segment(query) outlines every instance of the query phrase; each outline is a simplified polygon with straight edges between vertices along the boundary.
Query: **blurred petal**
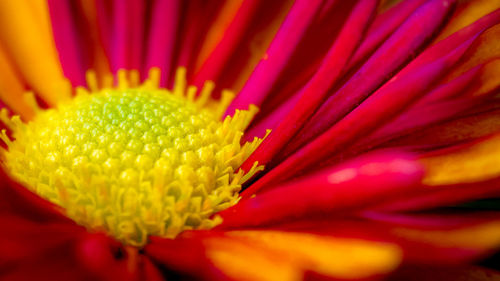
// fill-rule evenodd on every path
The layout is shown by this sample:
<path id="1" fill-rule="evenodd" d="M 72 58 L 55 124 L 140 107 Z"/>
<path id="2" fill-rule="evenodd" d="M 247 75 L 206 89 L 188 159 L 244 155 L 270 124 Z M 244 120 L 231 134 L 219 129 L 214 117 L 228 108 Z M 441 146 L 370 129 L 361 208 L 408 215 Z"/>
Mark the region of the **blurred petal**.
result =
<path id="1" fill-rule="evenodd" d="M 432 281 L 454 281 L 458 280 L 477 281 L 495 281 L 500 280 L 500 273 L 493 270 L 476 266 L 462 266 L 448 267 L 426 266 L 407 266 L 397 270 L 395 273 L 390 276 L 389 281 L 419 281 L 423 280 Z"/>
<path id="2" fill-rule="evenodd" d="M 403 264 L 455 265 L 483 258 L 499 248 L 500 244 L 498 233 L 500 229 L 500 223 L 497 212 L 488 213 L 450 214 L 399 214 L 366 212 L 361 215 L 370 220 L 365 220 L 358 218 L 339 218 L 334 220 L 326 218 L 310 219 L 294 222 L 274 227 L 290 231 L 300 231 L 340 237 L 347 237 L 375 241 L 382 241 L 398 245 L 403 251 Z"/>
<path id="3" fill-rule="evenodd" d="M 23 98 L 24 92 L 24 87 L 23 82 L 20 76 L 16 71 L 13 64 L 4 49 L 0 45 L 0 73 L 3 73 L 0 76 L 0 99 L 6 103 L 7 105 L 15 114 L 19 114 L 24 120 L 29 120 L 33 117 L 34 113 L 33 109 L 29 107 L 29 106 Z"/>
<path id="4" fill-rule="evenodd" d="M 28 3 L 24 0 L 18 1 L 0 1 L 0 36 L 3 46 L 10 56 L 12 60 L 23 74 L 26 80 L 41 96 L 46 102 L 53 106 L 57 105 L 58 102 L 68 98 L 70 95 L 67 82 L 64 78 L 59 61 L 57 59 L 56 52 L 53 39 L 40 32 L 39 24 Z"/>
<path id="5" fill-rule="evenodd" d="M 79 42 L 75 22 L 72 18 L 73 16 L 71 9 L 71 1 L 48 0 L 48 5 L 49 5 L 53 29 L 53 35 L 57 48 L 60 62 L 61 62 L 65 77 L 69 79 L 73 84 L 73 86 L 85 86 L 85 72 L 86 70 L 83 64 L 81 40 Z"/>
<path id="6" fill-rule="evenodd" d="M 473 144 L 449 151 L 445 151 L 438 153 L 422 157 L 421 162 L 426 168 L 426 173 L 423 182 L 429 185 L 439 185 L 463 183 L 477 182 L 494 178 L 500 176 L 500 160 L 498 156 L 500 153 L 500 134 L 480 141 Z"/>
<path id="7" fill-rule="evenodd" d="M 306 271 L 313 271 L 323 276 L 341 279 L 358 279 L 379 276 L 391 271 L 400 263 L 400 253 L 398 248 L 390 244 L 376 243 L 361 240 L 338 238 L 301 233 L 273 231 L 234 231 L 225 233 L 223 237 L 204 238 L 208 258 L 226 274 L 236 280 L 301 280 Z"/>
<path id="8" fill-rule="evenodd" d="M 484 16 L 500 8 L 500 2 L 496 1 L 484 0 L 475 0 L 473 1 L 459 1 L 459 6 L 453 16 L 439 36 L 435 41 L 439 41 L 453 33 L 471 24 L 479 19 Z"/>

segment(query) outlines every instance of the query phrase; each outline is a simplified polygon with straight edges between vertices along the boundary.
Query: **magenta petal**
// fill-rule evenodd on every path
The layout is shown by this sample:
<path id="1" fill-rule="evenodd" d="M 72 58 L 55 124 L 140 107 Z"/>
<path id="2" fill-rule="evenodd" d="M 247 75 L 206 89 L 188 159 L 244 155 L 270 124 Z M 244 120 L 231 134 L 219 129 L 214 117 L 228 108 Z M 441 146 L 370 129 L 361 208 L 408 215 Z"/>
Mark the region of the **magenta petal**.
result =
<path id="1" fill-rule="evenodd" d="M 99 35 L 99 40 L 107 57 L 112 65 L 112 42 L 111 38 L 112 30 L 112 1 L 95 1 L 96 9 L 96 17 Z"/>
<path id="2" fill-rule="evenodd" d="M 162 73 L 162 83 L 166 83 L 172 71 L 172 65 L 177 33 L 181 5 L 180 1 L 158 0 L 153 3 L 152 12 L 150 23 L 151 27 L 148 36 L 146 57 L 143 72 L 146 73 L 153 67 L 157 67 L 161 69 Z"/>
<path id="3" fill-rule="evenodd" d="M 71 2 L 67 1 L 49 0 L 48 2 L 51 20 L 52 22 L 52 29 L 54 38 L 65 77 L 71 81 L 73 86 L 86 86 L 85 75 L 85 68 L 83 62 L 81 43 L 78 40 L 77 31 L 71 10 Z"/>
<path id="4" fill-rule="evenodd" d="M 286 65 L 293 52 L 302 38 L 303 35 L 314 19 L 321 7 L 321 1 L 317 1 L 298 0 L 294 4 L 266 53 L 267 57 L 261 60 L 241 91 L 227 110 L 226 115 L 232 115 L 235 109 L 247 108 L 250 103 L 259 106 L 268 94 L 276 81 L 279 75 Z"/>
<path id="5" fill-rule="evenodd" d="M 334 168 L 326 171 L 278 186 L 274 186 L 272 190 L 258 194 L 254 197 L 242 201 L 233 207 L 218 213 L 224 219 L 222 227 L 255 226 L 295 218 L 299 218 L 313 214 L 358 208 L 377 201 L 381 198 L 386 198 L 412 188 L 420 182 L 423 172 L 419 164 L 408 155 L 388 154 L 366 156 L 352 161 L 338 168 Z M 293 201 L 293 207 L 289 203 Z"/>
<path id="6" fill-rule="evenodd" d="M 374 133 L 361 141 L 356 147 L 373 148 L 384 142 L 410 133 L 420 128 L 444 121 L 476 105 L 486 97 L 466 97 L 459 99 L 449 100 L 450 96 L 468 93 L 470 89 L 475 87 L 474 79 L 480 74 L 480 68 L 475 68 L 470 71 L 448 83 L 444 84 L 432 91 L 405 112 L 392 121 L 385 125 Z M 442 101 L 436 102 L 436 100 L 445 99 Z"/>
<path id="7" fill-rule="evenodd" d="M 359 2 L 354 8 L 336 40 L 329 51 L 317 72 L 300 93 L 300 99 L 288 112 L 283 121 L 279 125 L 242 167 L 245 170 L 250 169 L 254 162 L 257 161 L 262 164 L 267 164 L 271 159 L 291 138 L 309 118 L 324 99 L 330 88 L 337 80 L 342 73 L 344 67 L 352 53 L 358 45 L 376 7 L 377 1 L 371 0 L 365 0 Z M 255 97 L 255 93 L 247 96 Z"/>
<path id="8" fill-rule="evenodd" d="M 194 78 L 193 84 L 199 87 L 204 84 L 206 80 L 216 80 L 221 73 L 228 60 L 230 59 L 230 56 L 236 48 L 243 36 L 245 32 L 251 23 L 252 16 L 254 15 L 261 0 L 249 0 L 243 2 L 234 19 L 226 31 L 224 36 L 221 42 L 219 42 L 215 49 L 206 60 Z"/>
<path id="9" fill-rule="evenodd" d="M 348 68 L 358 65 L 362 61 L 374 51 L 378 47 L 423 3 L 427 0 L 408 0 L 399 2 L 398 4 L 382 14 L 377 16 L 367 32 L 367 35 L 358 49 L 349 62 Z"/>
<path id="10" fill-rule="evenodd" d="M 414 12 L 403 24 L 338 91 L 331 96 L 313 116 L 299 133 L 301 137 L 293 146 L 295 149 L 301 146 L 319 134 L 338 121 L 352 110 L 375 90 L 406 62 L 410 59 L 417 50 L 432 36 L 443 21 L 453 5 L 450 4 L 454 1 L 444 0 L 429 1 Z"/>
<path id="11" fill-rule="evenodd" d="M 500 196 L 500 192 L 498 188 L 500 184 L 500 180 L 496 179 L 480 183 L 464 184 L 445 186 L 422 187 L 414 192 L 389 200 L 381 202 L 372 208 L 376 210 L 387 211 L 407 211 L 429 209 L 448 205 L 452 205 L 480 199 L 496 197 Z"/>
<path id="12" fill-rule="evenodd" d="M 252 185 L 253 190 L 257 190 L 269 184 L 285 180 L 288 176 L 297 174 L 313 163 L 323 160 L 334 153 L 344 149 L 360 138 L 372 132 L 396 116 L 422 95 L 448 70 L 458 61 L 470 46 L 472 39 L 463 44 L 447 56 L 404 75 L 398 75 L 386 84 L 348 115 L 324 133 L 281 163 Z"/>
<path id="13" fill-rule="evenodd" d="M 144 15 L 144 2 L 141 0 L 126 0 L 127 4 L 120 1 L 113 1 L 113 51 L 111 57 L 111 67 L 114 73 L 119 69 L 140 69 L 141 67 L 140 63 L 142 59 L 142 45 L 143 37 Z"/>

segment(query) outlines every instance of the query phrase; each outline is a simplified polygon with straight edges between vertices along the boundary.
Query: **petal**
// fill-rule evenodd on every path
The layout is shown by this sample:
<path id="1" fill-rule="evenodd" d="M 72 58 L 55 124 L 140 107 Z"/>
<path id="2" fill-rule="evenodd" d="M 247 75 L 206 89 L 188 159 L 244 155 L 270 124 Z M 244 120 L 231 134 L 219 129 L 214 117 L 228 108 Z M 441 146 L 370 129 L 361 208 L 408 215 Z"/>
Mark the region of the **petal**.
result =
<path id="1" fill-rule="evenodd" d="M 229 26 L 224 37 L 210 55 L 204 62 L 202 66 L 195 76 L 193 84 L 200 87 L 206 80 L 216 80 L 222 71 L 224 66 L 230 58 L 230 54 L 232 54 L 242 38 L 245 31 L 249 26 L 252 18 L 258 7 L 260 1 L 256 0 L 250 0 L 244 2 L 238 11 L 234 21 Z"/>
<path id="2" fill-rule="evenodd" d="M 500 153 L 500 135 L 496 135 L 470 145 L 466 145 L 449 151 L 440 152 L 422 157 L 421 162 L 426 168 L 426 173 L 423 182 L 429 185 L 440 185 L 477 182 L 494 178 L 499 176 L 500 172 L 500 159 L 497 157 Z"/>
<path id="3" fill-rule="evenodd" d="M 482 17 L 500 8 L 500 3 L 496 1 L 484 0 L 477 0 L 473 1 L 460 1 L 457 9 L 450 21 L 447 24 L 436 40 L 439 41 L 464 27 L 473 23 Z"/>
<path id="4" fill-rule="evenodd" d="M 475 43 L 464 57 L 463 61 L 448 77 L 453 78 L 478 65 L 486 63 L 491 60 L 500 58 L 500 47 L 498 47 L 496 43 L 500 34 L 500 23 L 486 30 L 477 38 Z"/>
<path id="5" fill-rule="evenodd" d="M 392 198 L 381 202 L 375 206 L 371 206 L 372 209 L 386 211 L 406 211 L 421 210 L 450 206 L 475 200 L 498 197 L 500 194 L 498 187 L 500 183 L 499 180 L 493 180 L 480 183 L 451 185 L 435 187 L 423 186 L 419 191 L 418 189 L 403 196 Z"/>
<path id="6" fill-rule="evenodd" d="M 300 93 L 301 96 L 294 106 L 288 110 L 288 114 L 282 117 L 284 119 L 276 129 L 265 140 L 246 162 L 242 165 L 242 169 L 249 170 L 256 160 L 263 165 L 267 164 L 276 153 L 281 149 L 309 118 L 324 99 L 330 88 L 338 79 L 348 59 L 360 41 L 366 27 L 376 6 L 376 1 L 367 0 L 359 2 L 355 7 L 337 38 L 316 73 Z"/>
<path id="7" fill-rule="evenodd" d="M 55 106 L 60 101 L 69 98 L 70 95 L 69 86 L 63 75 L 52 39 L 43 30 L 43 25 L 40 26 L 27 1 L 0 1 L 0 37 L 3 46 L 10 56 L 18 69 L 22 72 L 26 80 L 41 96 L 49 105 Z"/>
<path id="8" fill-rule="evenodd" d="M 0 45 L 0 73 L 3 73 L 0 77 L 0 99 L 7 104 L 8 107 L 14 111 L 14 113 L 18 114 L 25 120 L 30 120 L 34 115 L 34 111 L 26 102 L 23 98 L 24 92 L 24 86 L 20 76 L 15 70 L 14 66 L 4 49 Z"/>
<path id="9" fill-rule="evenodd" d="M 110 54 L 113 73 L 121 69 L 141 69 L 142 48 L 145 11 L 144 2 L 140 0 L 126 0 L 126 4 L 121 1 L 113 1 L 113 12 L 112 23 L 113 21 L 112 53 Z"/>
<path id="10" fill-rule="evenodd" d="M 399 28 L 360 68 L 342 87 L 328 98 L 304 126 L 299 133 L 300 137 L 295 142 L 299 142 L 292 146 L 297 148 L 323 132 L 344 117 L 375 90 L 391 77 L 391 74 L 401 68 L 405 62 L 411 59 L 412 54 L 422 47 L 428 39 L 440 25 L 451 8 L 453 1 L 444 0 L 440 1 L 429 1 L 416 10 Z"/>
<path id="11" fill-rule="evenodd" d="M 167 239 L 156 237 L 150 237 L 150 243 L 147 244 L 144 249 L 145 254 L 154 262 L 161 265 L 166 269 L 186 275 L 192 278 L 194 277 L 203 278 L 206 280 L 225 280 L 225 277 L 218 269 L 214 268 L 212 263 L 207 258 L 205 254 L 205 248 L 198 237 L 200 235 L 205 232 L 199 231 L 195 233 L 187 232 L 174 239 Z"/>
<path id="12" fill-rule="evenodd" d="M 349 68 L 357 65 L 364 60 L 392 34 L 415 10 L 425 2 L 425 0 L 409 0 L 405 1 L 400 1 L 397 5 L 382 13 L 377 15 L 373 23 L 367 32 L 367 35 L 349 62 Z"/>
<path id="13" fill-rule="evenodd" d="M 0 214 L 13 214 L 17 216 L 23 217 L 29 220 L 42 222 L 46 221 L 71 223 L 73 222 L 63 215 L 59 208 L 47 201 L 34 194 L 24 187 L 14 182 L 7 176 L 3 170 L 0 170 L 0 199 Z"/>
<path id="14" fill-rule="evenodd" d="M 268 94 L 292 55 L 295 49 L 310 25 L 321 8 L 321 1 L 315 1 L 311 2 L 298 0 L 294 3 L 287 17 L 283 23 L 266 53 L 265 59 L 261 60 L 241 91 L 226 111 L 226 115 L 232 115 L 236 109 L 245 108 L 250 104 L 260 105 Z"/>
<path id="15" fill-rule="evenodd" d="M 498 213 L 452 214 L 447 213 L 437 214 L 399 214 L 367 212 L 361 214 L 369 220 L 364 220 L 360 218 L 345 218 L 329 219 L 321 218 L 304 220 L 273 227 L 290 231 L 302 231 L 338 237 L 347 237 L 375 241 L 387 242 L 398 245 L 403 251 L 404 264 L 455 265 L 473 261 L 493 253 L 500 245 L 500 240 L 498 234 L 500 227 Z"/>
<path id="16" fill-rule="evenodd" d="M 418 164 L 408 156 L 395 154 L 385 154 L 364 157 L 330 170 L 279 186 L 273 186 L 273 189 L 267 192 L 259 193 L 254 197 L 242 201 L 233 207 L 218 213 L 223 219 L 222 227 L 233 227 L 268 224 L 277 221 L 301 217 L 317 213 L 329 214 L 335 211 L 358 208 L 370 203 L 410 189 L 420 182 L 422 172 Z M 242 194 L 247 197 L 254 192 L 251 187 Z M 294 202 L 292 207 L 289 203 Z"/>
<path id="17" fill-rule="evenodd" d="M 494 270 L 489 269 L 476 266 L 462 266 L 448 267 L 426 266 L 406 266 L 408 267 L 403 267 L 395 272 L 388 280 L 393 281 L 401 280 L 408 281 L 418 281 L 422 280 L 433 281 L 454 281 L 458 280 L 477 281 L 487 281 L 500 280 L 500 273 Z"/>
<path id="18" fill-rule="evenodd" d="M 66 78 L 67 78 L 72 82 L 73 86 L 85 86 L 85 68 L 83 64 L 83 60 L 82 53 L 83 49 L 77 33 L 76 24 L 73 20 L 74 15 L 71 10 L 71 2 L 65 1 L 49 0 L 48 2 L 52 23 L 53 35 L 58 52 L 59 58 Z"/>
<path id="19" fill-rule="evenodd" d="M 415 71 L 396 76 L 366 100 L 347 116 L 320 136 L 296 152 L 253 184 L 256 190 L 263 186 L 285 180 L 290 175 L 295 175 L 314 163 L 318 163 L 335 153 L 338 153 L 360 138 L 370 133 L 402 112 L 410 105 L 427 92 L 434 84 L 438 78 L 457 62 L 470 45 L 471 41 L 467 41 L 447 56 L 436 61 L 420 67 Z"/>
<path id="20" fill-rule="evenodd" d="M 376 243 L 355 239 L 349 239 L 315 235 L 311 234 L 265 230 L 261 231 L 234 231 L 225 233 L 222 237 L 205 238 L 203 242 L 207 248 L 207 257 L 226 274 L 236 280 L 301 280 L 307 271 L 313 271 L 322 276 L 343 279 L 359 279 L 382 275 L 391 271 L 399 264 L 400 258 L 399 249 L 390 244 Z"/>
<path id="21" fill-rule="evenodd" d="M 149 31 L 147 43 L 147 51 L 145 54 L 145 64 L 143 67 L 143 73 L 147 73 L 152 67 L 157 67 L 161 68 L 162 82 L 165 86 L 172 72 L 177 32 L 180 19 L 181 5 L 181 1 L 175 1 L 161 0 L 153 2 L 152 15 L 149 23 L 151 27 Z"/>
<path id="22" fill-rule="evenodd" d="M 406 146 L 436 148 L 454 145 L 478 138 L 485 137 L 494 133 L 498 130 L 498 125 L 500 121 L 500 114 L 499 109 L 490 109 L 477 106 L 475 111 L 450 121 L 426 127 L 421 130 L 392 142 L 386 145 L 391 147 Z"/>

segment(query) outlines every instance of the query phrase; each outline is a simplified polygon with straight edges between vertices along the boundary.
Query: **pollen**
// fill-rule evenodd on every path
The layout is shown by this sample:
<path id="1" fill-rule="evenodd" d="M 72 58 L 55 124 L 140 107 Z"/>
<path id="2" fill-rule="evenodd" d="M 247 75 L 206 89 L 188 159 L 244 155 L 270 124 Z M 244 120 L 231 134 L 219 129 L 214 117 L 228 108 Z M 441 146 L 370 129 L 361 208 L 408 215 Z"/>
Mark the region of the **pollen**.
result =
<path id="1" fill-rule="evenodd" d="M 215 213 L 238 203 L 241 184 L 262 168 L 256 162 L 252 169 L 246 173 L 238 168 L 263 140 L 258 138 L 243 144 L 241 140 L 244 131 L 258 110 L 254 106 L 220 120 L 232 96 L 231 92 L 225 91 L 219 100 L 211 99 L 211 92 L 214 86 L 211 82 L 206 83 L 198 96 L 196 87 L 186 87 L 185 70 L 181 69 L 177 72 L 176 85 L 173 90 L 157 88 L 156 72 L 142 85 L 132 87 L 124 72 L 120 73 L 118 87 L 97 89 L 94 79 L 89 79 L 90 91 L 79 87 L 75 98 L 55 108 L 44 110 L 38 109 L 34 119 L 24 124 L 18 116 L 8 117 L 6 110 L 2 111 L 1 118 L 11 131 L 10 137 L 4 130 L 1 137 L 8 146 L 2 153 L 4 167 L 13 177 L 35 193 L 61 207 L 67 216 L 92 231 L 105 232 L 127 245 L 140 247 L 146 244 L 149 236 L 173 238 L 185 230 L 209 229 L 223 221 Z"/>

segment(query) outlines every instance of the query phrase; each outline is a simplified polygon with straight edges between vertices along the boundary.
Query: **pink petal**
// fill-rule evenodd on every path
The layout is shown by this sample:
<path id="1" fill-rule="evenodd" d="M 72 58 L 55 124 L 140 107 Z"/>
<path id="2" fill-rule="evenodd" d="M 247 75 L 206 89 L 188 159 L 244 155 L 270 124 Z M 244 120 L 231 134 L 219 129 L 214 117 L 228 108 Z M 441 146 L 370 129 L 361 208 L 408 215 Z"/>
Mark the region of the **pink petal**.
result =
<path id="1" fill-rule="evenodd" d="M 302 217 L 316 213 L 330 213 L 334 211 L 356 208 L 389 196 L 395 193 L 403 192 L 420 182 L 423 173 L 419 165 L 408 156 L 395 154 L 384 154 L 369 156 L 355 160 L 340 167 L 328 170 L 324 172 L 278 186 L 273 186 L 272 190 L 261 193 L 254 197 L 247 198 L 253 191 L 251 187 L 242 194 L 248 199 L 242 201 L 233 207 L 219 213 L 224 220 L 222 227 L 235 227 L 260 225 L 288 219 Z M 289 205 L 293 201 L 293 208 Z"/>
<path id="2" fill-rule="evenodd" d="M 151 19 L 149 23 L 151 27 L 149 31 L 147 43 L 147 50 L 143 72 L 146 73 L 153 67 L 157 67 L 161 69 L 162 80 L 162 84 L 166 84 L 168 78 L 172 72 L 174 50 L 177 42 L 176 37 L 180 18 L 179 17 L 181 10 L 181 5 L 180 1 L 158 0 L 153 2 Z"/>
<path id="3" fill-rule="evenodd" d="M 336 82 L 340 75 L 351 54 L 359 43 L 370 18 L 376 7 L 376 1 L 370 0 L 366 0 L 358 3 L 352 12 L 340 34 L 326 56 L 322 64 L 314 76 L 300 93 L 300 100 L 295 103 L 294 107 L 289 109 L 288 113 L 280 124 L 273 132 L 242 166 L 243 170 L 248 170 L 255 161 L 259 161 L 259 163 L 264 165 L 268 163 L 273 157 L 291 138 L 309 118 L 324 99 L 332 85 Z M 251 97 L 255 97 L 254 93 Z"/>
<path id="4" fill-rule="evenodd" d="M 293 146 L 296 148 L 311 140 L 314 137 L 323 132 L 342 118 L 352 110 L 365 99 L 385 81 L 407 61 L 411 58 L 414 53 L 435 33 L 436 29 L 440 26 L 453 5 L 454 1 L 444 0 L 428 1 L 428 2 L 416 10 L 413 14 L 370 58 L 338 91 L 331 96 L 313 116 L 299 133 L 300 137 Z"/>
<path id="5" fill-rule="evenodd" d="M 54 38 L 65 77 L 69 79 L 72 82 L 73 86 L 86 86 L 85 75 L 86 67 L 84 67 L 82 53 L 81 43 L 78 39 L 77 31 L 71 10 L 71 2 L 67 1 L 53 0 L 49 0 L 48 2 L 52 24 L 52 29 Z"/>
<path id="6" fill-rule="evenodd" d="M 370 97 L 347 116 L 327 131 L 291 156 L 252 185 L 252 190 L 256 191 L 264 186 L 281 181 L 292 175 L 296 175 L 312 164 L 323 160 L 334 153 L 338 153 L 358 139 L 370 133 L 396 116 L 427 91 L 446 71 L 450 69 L 469 47 L 471 42 L 469 40 L 447 56 L 405 75 L 399 75 L 391 80 Z"/>
<path id="7" fill-rule="evenodd" d="M 408 0 L 406 1 L 402 1 L 387 11 L 377 16 L 367 32 L 367 35 L 358 49 L 349 62 L 349 69 L 359 64 L 364 60 L 390 36 L 419 6 L 423 4 L 426 0 Z"/>
<path id="8" fill-rule="evenodd" d="M 250 104 L 260 105 L 269 92 L 276 81 L 279 75 L 286 65 L 293 52 L 320 9 L 322 1 L 306 1 L 300 0 L 295 2 L 292 8 L 270 46 L 267 52 L 267 58 L 260 61 L 244 87 L 227 110 L 226 115 L 232 115 L 235 109 L 241 108 L 245 108 Z"/>
<path id="9" fill-rule="evenodd" d="M 216 80 L 220 74 L 230 57 L 230 56 L 239 43 L 246 29 L 247 29 L 251 22 L 252 17 L 256 11 L 260 0 L 250 0 L 244 2 L 237 13 L 234 20 L 229 27 L 222 40 L 217 46 L 216 48 L 203 64 L 201 68 L 194 78 L 193 84 L 200 87 L 206 80 Z"/>

